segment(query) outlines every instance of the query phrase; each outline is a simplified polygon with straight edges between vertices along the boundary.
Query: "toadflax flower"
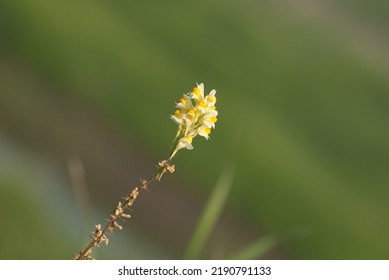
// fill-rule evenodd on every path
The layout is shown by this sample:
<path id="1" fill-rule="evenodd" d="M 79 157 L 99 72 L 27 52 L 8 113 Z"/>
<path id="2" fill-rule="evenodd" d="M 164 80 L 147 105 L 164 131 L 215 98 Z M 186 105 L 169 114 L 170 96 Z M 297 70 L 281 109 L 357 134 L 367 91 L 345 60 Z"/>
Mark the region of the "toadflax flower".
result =
<path id="1" fill-rule="evenodd" d="M 216 90 L 212 90 L 208 95 L 204 96 L 204 84 L 200 83 L 192 91 L 183 95 L 176 103 L 176 109 L 171 119 L 178 124 L 178 128 L 177 133 L 172 150 L 167 158 L 159 162 L 157 166 L 157 170 L 152 176 L 147 179 L 141 179 L 140 184 L 134 187 L 123 199 L 124 201 L 119 201 L 107 220 L 106 226 L 102 227 L 101 224 L 96 225 L 94 230 L 91 236 L 91 240 L 85 248 L 74 255 L 74 259 L 79 260 L 92 260 L 92 249 L 98 247 L 102 244 L 108 245 L 108 239 L 107 234 L 114 231 L 116 229 L 120 230 L 124 228 L 119 224 L 125 219 L 130 219 L 129 209 L 134 205 L 137 198 L 142 190 L 148 190 L 148 186 L 153 182 L 160 181 L 163 175 L 168 172 L 172 173 L 175 171 L 175 167 L 171 162 L 176 153 L 181 149 L 193 149 L 192 143 L 194 138 L 198 135 L 202 136 L 208 140 L 212 129 L 214 129 L 218 114 L 215 106 L 216 102 Z"/>
<path id="2" fill-rule="evenodd" d="M 172 152 L 170 158 L 174 157 L 178 150 L 184 148 L 193 150 L 192 141 L 198 134 L 208 140 L 212 129 L 214 129 L 218 113 L 215 106 L 216 100 L 216 90 L 213 89 L 207 96 L 204 96 L 204 84 L 200 83 L 189 93 L 183 94 L 183 97 L 176 101 L 176 109 L 174 113 L 171 117 L 172 120 L 178 124 L 177 134 L 175 140 L 175 147 Z"/>

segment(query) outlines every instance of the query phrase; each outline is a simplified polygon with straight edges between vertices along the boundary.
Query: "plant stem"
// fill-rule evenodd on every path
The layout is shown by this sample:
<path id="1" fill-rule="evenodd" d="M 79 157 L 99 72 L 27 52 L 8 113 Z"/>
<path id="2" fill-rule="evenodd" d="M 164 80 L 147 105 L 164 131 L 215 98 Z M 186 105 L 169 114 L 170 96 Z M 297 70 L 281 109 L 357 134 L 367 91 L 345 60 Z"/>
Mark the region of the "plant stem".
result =
<path id="1" fill-rule="evenodd" d="M 118 220 L 128 219 L 132 217 L 124 211 L 133 205 L 139 195 L 140 190 L 146 190 L 149 184 L 155 181 L 160 181 L 163 174 L 167 171 L 173 174 L 174 170 L 174 166 L 171 166 L 170 163 L 177 151 L 178 140 L 174 142 L 174 147 L 166 160 L 161 161 L 158 165 L 159 167 L 156 173 L 146 180 L 142 179 L 141 181 L 141 185 L 135 187 L 124 199 L 124 205 L 121 201 L 112 212 L 105 227 L 102 230 L 100 224 L 95 226 L 95 229 L 91 236 L 92 240 L 86 247 L 74 256 L 74 260 L 92 260 L 92 250 L 96 245 L 98 248 L 101 243 L 108 245 L 107 233 L 110 232 L 112 233 L 115 228 L 122 229 L 122 226 L 118 224 Z"/>

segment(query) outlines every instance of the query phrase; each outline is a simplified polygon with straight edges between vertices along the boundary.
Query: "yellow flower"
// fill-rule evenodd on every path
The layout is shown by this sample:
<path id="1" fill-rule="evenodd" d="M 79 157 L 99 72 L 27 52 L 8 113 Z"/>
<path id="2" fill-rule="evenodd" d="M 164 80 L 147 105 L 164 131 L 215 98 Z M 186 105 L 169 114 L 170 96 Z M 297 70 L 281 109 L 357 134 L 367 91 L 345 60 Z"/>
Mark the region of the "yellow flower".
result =
<path id="1" fill-rule="evenodd" d="M 189 135 L 182 137 L 179 141 L 177 146 L 177 150 L 184 148 L 189 149 L 189 150 L 194 148 L 193 147 L 191 143 L 192 143 L 192 137 Z"/>
<path id="2" fill-rule="evenodd" d="M 189 93 L 183 95 L 176 103 L 176 110 L 171 117 L 172 120 L 178 124 L 178 129 L 175 141 L 175 148 L 171 156 L 172 158 L 177 151 L 183 148 L 189 149 L 193 149 L 192 141 L 198 134 L 208 140 L 212 129 L 214 129 L 218 113 L 215 106 L 216 100 L 216 90 L 212 90 L 207 96 L 204 96 L 204 84 L 200 83 Z"/>
<path id="3" fill-rule="evenodd" d="M 190 97 L 188 95 L 184 94 L 182 98 L 179 99 L 176 103 L 176 108 L 182 109 L 188 111 L 186 110 L 190 110 L 193 107 L 192 104 Z"/>
<path id="4" fill-rule="evenodd" d="M 198 84 L 197 85 L 192 91 L 191 94 L 191 98 L 197 101 L 201 101 L 204 100 L 204 84 L 202 83 Z"/>
<path id="5" fill-rule="evenodd" d="M 198 132 L 199 135 L 205 137 L 208 141 L 209 137 L 210 132 L 211 134 L 211 129 L 207 126 L 205 125 L 203 125 L 199 127 Z"/>
<path id="6" fill-rule="evenodd" d="M 209 128 L 215 128 L 215 123 L 217 122 L 217 118 L 218 112 L 215 110 L 210 111 L 205 115 L 204 115 L 203 119 L 203 123 Z"/>

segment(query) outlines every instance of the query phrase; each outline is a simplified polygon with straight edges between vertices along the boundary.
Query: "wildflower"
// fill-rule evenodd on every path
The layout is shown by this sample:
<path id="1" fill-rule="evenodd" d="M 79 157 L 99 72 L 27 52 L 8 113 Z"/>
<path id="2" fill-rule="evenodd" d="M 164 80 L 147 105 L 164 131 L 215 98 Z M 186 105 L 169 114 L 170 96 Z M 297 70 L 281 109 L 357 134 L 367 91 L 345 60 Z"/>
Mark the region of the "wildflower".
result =
<path id="1" fill-rule="evenodd" d="M 202 125 L 198 130 L 198 134 L 201 136 L 205 137 L 208 141 L 209 137 L 210 132 L 211 134 L 211 129 L 207 126 L 206 125 Z"/>
<path id="2" fill-rule="evenodd" d="M 119 202 L 111 214 L 107 224 L 104 228 L 100 224 L 96 225 L 94 230 L 91 234 L 92 239 L 86 247 L 74 256 L 74 259 L 81 260 L 91 260 L 92 248 L 98 247 L 103 243 L 108 245 L 109 241 L 106 234 L 112 232 L 116 229 L 120 230 L 124 228 L 118 222 L 131 218 L 131 215 L 126 213 L 128 208 L 132 207 L 138 196 L 141 190 L 147 190 L 149 185 L 155 181 L 160 181 L 161 177 L 167 172 L 173 173 L 176 166 L 169 164 L 179 149 L 193 149 L 192 143 L 194 138 L 198 135 L 202 136 L 208 140 L 212 129 L 214 129 L 218 114 L 215 106 L 216 100 L 216 90 L 212 90 L 208 95 L 204 96 L 204 83 L 197 84 L 192 91 L 183 95 L 176 103 L 176 109 L 171 118 L 174 122 L 178 124 L 177 134 L 174 141 L 174 145 L 168 158 L 158 163 L 158 170 L 148 179 L 141 179 L 140 184 L 133 189 L 124 199 L 124 203 Z"/>
<path id="3" fill-rule="evenodd" d="M 192 91 L 190 94 L 191 98 L 196 101 L 200 101 L 204 100 L 204 85 L 202 82 L 201 84 L 197 84 L 197 85 Z"/>
<path id="4" fill-rule="evenodd" d="M 188 135 L 187 135 L 183 137 L 178 141 L 177 149 L 181 149 L 184 148 L 189 149 L 193 149 L 193 147 L 191 143 L 192 143 L 192 136 Z"/>
<path id="5" fill-rule="evenodd" d="M 178 150 L 185 148 L 188 149 L 193 149 L 192 143 L 193 139 L 198 135 L 202 136 L 208 140 L 212 129 L 214 129 L 218 113 L 215 106 L 216 100 L 216 90 L 212 90 L 207 96 L 204 96 L 204 84 L 200 83 L 189 93 L 183 94 L 183 97 L 176 102 L 176 110 L 172 116 L 171 114 L 171 119 L 178 124 L 178 128 L 175 143 L 175 147 L 170 157 L 171 159 Z"/>

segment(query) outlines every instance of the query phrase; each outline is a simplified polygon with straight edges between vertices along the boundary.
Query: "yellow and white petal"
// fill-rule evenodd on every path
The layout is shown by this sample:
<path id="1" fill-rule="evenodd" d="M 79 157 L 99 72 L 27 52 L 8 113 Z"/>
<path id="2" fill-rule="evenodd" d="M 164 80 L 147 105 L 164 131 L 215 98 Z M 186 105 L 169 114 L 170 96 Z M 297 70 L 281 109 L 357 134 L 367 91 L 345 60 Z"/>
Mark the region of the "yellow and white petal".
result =
<path id="1" fill-rule="evenodd" d="M 184 119 L 185 125 L 185 134 L 188 134 L 193 128 L 194 123 L 195 123 L 193 119 L 189 117 L 187 117 Z"/>
<path id="2" fill-rule="evenodd" d="M 200 100 L 202 101 L 198 101 L 196 102 L 196 106 L 195 108 L 202 113 L 204 113 L 207 108 L 208 105 L 207 104 L 204 100 Z"/>
<path id="3" fill-rule="evenodd" d="M 193 88 L 192 92 L 191 93 L 191 98 L 197 101 L 201 101 L 204 100 L 204 85 L 202 82 L 201 84 L 197 84 L 197 87 Z"/>
<path id="4" fill-rule="evenodd" d="M 190 109 L 186 114 L 185 119 L 189 122 L 191 123 L 186 126 L 190 127 L 193 124 L 197 122 L 196 113 L 197 112 L 193 109 Z"/>
<path id="5" fill-rule="evenodd" d="M 194 109 L 193 108 L 189 110 L 186 114 L 189 118 L 194 118 L 196 115 L 196 113 Z"/>
<path id="6" fill-rule="evenodd" d="M 216 90 L 214 89 L 210 91 L 212 92 L 209 93 L 209 96 L 215 96 L 216 92 Z"/>
<path id="7" fill-rule="evenodd" d="M 192 137 L 188 135 L 180 139 L 178 144 L 177 149 L 180 149 L 185 148 L 190 150 L 194 148 L 193 147 L 191 143 L 192 143 Z"/>
<path id="8" fill-rule="evenodd" d="M 218 116 L 218 112 L 214 106 L 210 106 L 209 108 L 208 106 L 204 114 L 204 118 L 216 117 Z"/>
<path id="9" fill-rule="evenodd" d="M 198 88 L 200 89 L 201 95 L 203 98 L 204 96 L 204 84 L 203 83 L 197 84 L 199 83 L 196 83 Z"/>
<path id="10" fill-rule="evenodd" d="M 205 125 L 201 125 L 203 126 L 199 127 L 198 132 L 199 135 L 207 139 L 208 141 L 209 137 L 210 132 L 211 134 L 211 129 Z"/>
<path id="11" fill-rule="evenodd" d="M 183 120 L 181 116 L 174 115 L 170 115 L 172 116 L 170 117 L 175 123 L 180 124 L 181 124 Z"/>
<path id="12" fill-rule="evenodd" d="M 192 108 L 193 108 L 192 102 L 189 96 L 185 94 L 184 94 L 182 98 L 181 98 L 177 101 L 176 102 L 176 108 L 180 109 L 189 110 Z"/>
<path id="13" fill-rule="evenodd" d="M 215 103 L 216 103 L 217 99 L 215 95 L 216 94 L 216 90 L 212 90 L 205 98 L 206 103 L 207 101 L 207 107 L 209 107 L 207 108 L 214 107 Z"/>
<path id="14" fill-rule="evenodd" d="M 216 116 L 212 114 L 209 114 L 205 116 L 204 117 L 203 121 L 205 125 L 209 128 L 214 128 L 217 121 L 218 120 Z"/>

